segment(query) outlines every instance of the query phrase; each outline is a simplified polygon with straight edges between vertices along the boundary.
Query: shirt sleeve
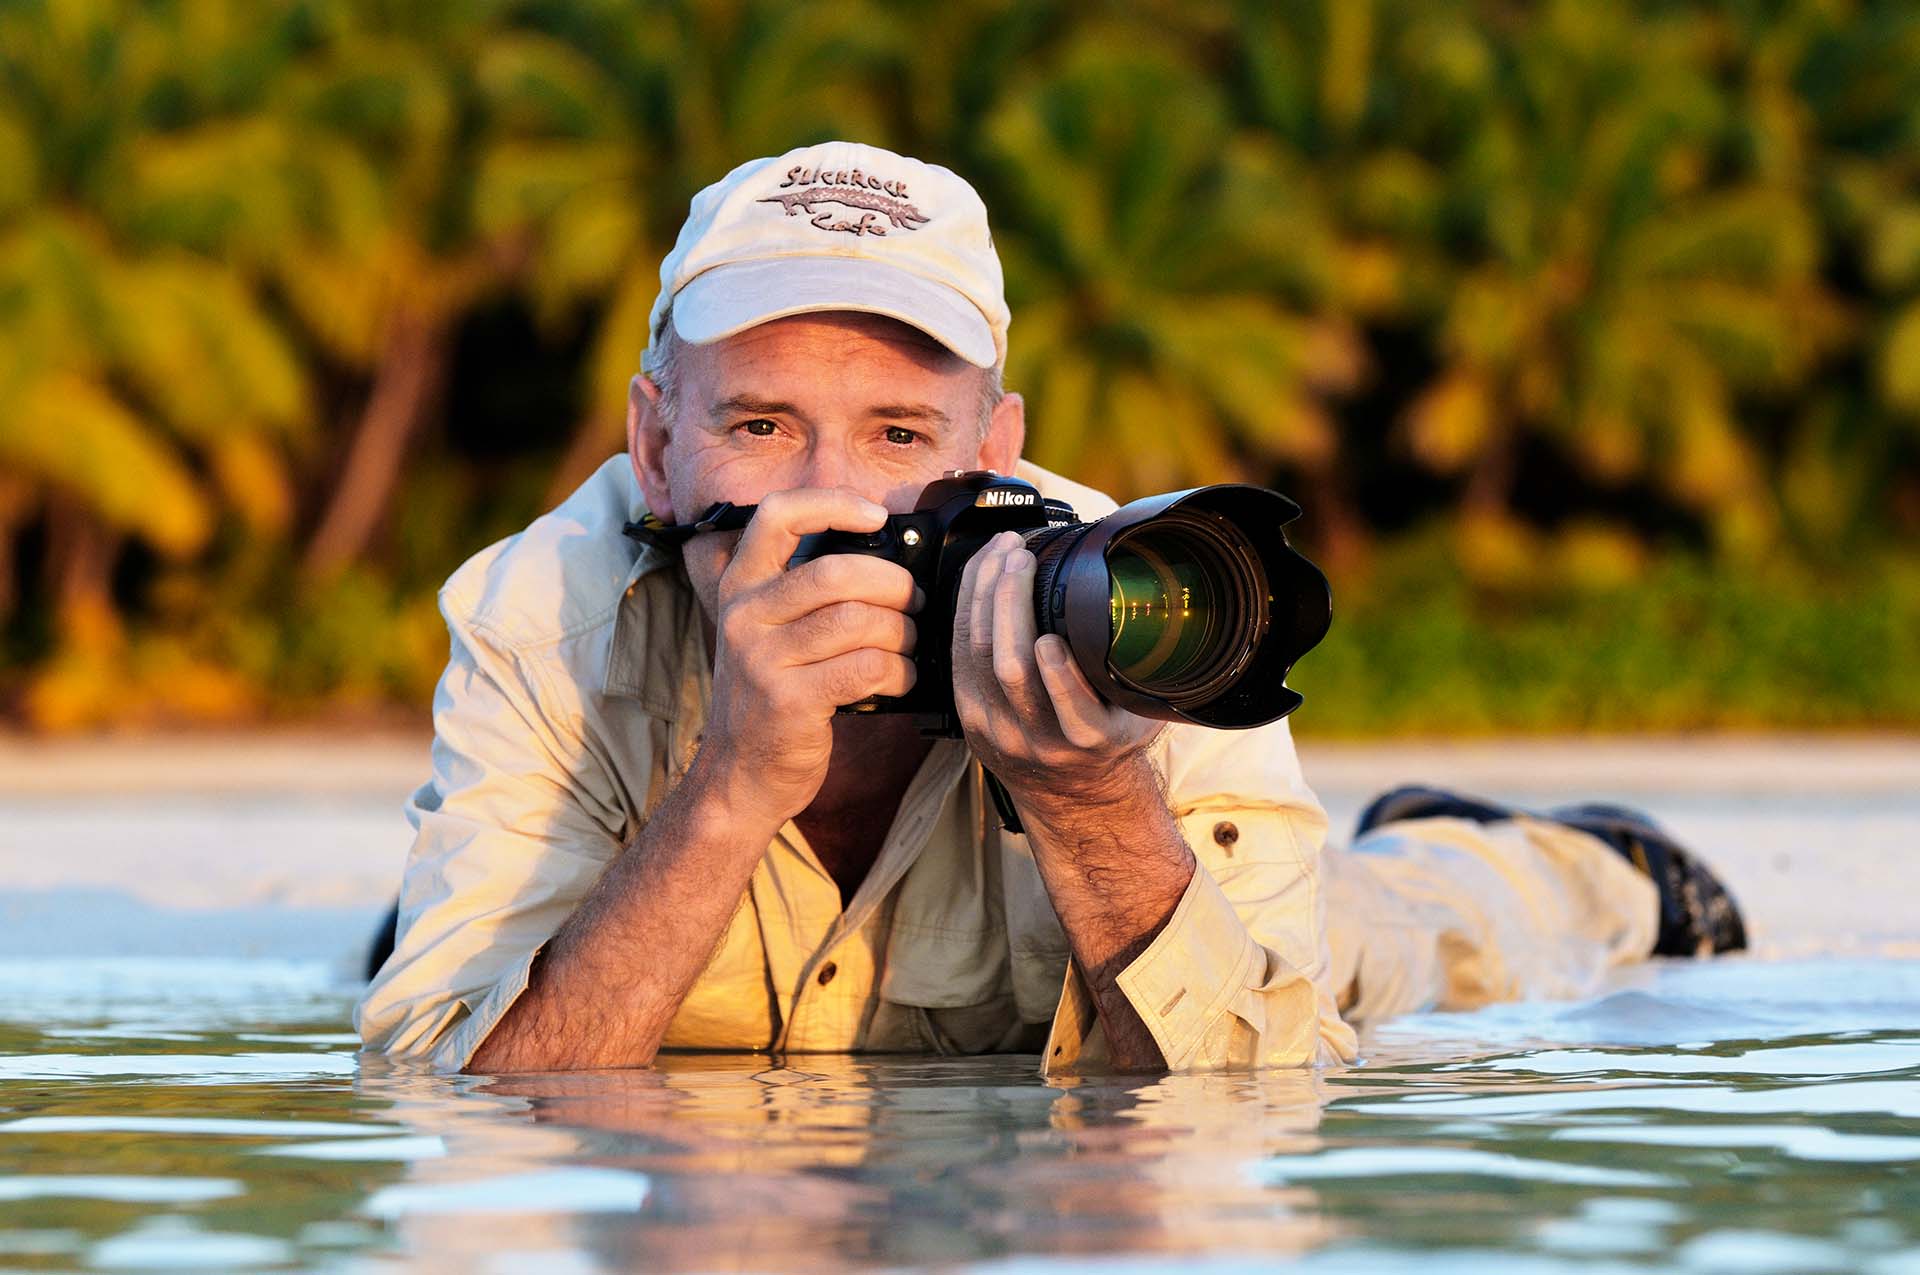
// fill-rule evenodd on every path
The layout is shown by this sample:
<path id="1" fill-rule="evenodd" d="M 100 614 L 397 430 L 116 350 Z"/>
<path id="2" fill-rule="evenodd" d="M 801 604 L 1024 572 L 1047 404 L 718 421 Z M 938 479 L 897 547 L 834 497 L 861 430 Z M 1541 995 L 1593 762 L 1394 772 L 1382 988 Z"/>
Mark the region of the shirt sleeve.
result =
<path id="1" fill-rule="evenodd" d="M 452 640 L 449 662 L 435 693 L 432 777 L 409 798 L 406 813 L 416 831 L 403 876 L 395 950 L 356 1008 L 355 1020 L 365 1049 L 451 1071 L 462 1068 L 526 987 L 533 959 L 589 891 L 621 848 L 627 815 L 579 734 L 581 717 L 555 701 L 559 691 L 537 662 L 523 659 L 478 624 L 461 618 L 443 591 L 442 602 Z"/>
<path id="2" fill-rule="evenodd" d="M 1339 1063 L 1356 1057 L 1355 1033 L 1339 1016 L 1331 986 L 1319 868 L 1327 818 L 1302 777 L 1285 720 L 1252 731 L 1229 732 L 1184 725 L 1168 727 L 1161 756 L 1173 811 L 1199 866 L 1165 927 L 1115 980 L 1156 1041 L 1171 1071 L 1197 1071 Z M 1068 970 L 1067 990 L 1046 1055 L 1045 1070 L 1095 1066 L 1106 1056 L 1104 1034 L 1076 970 Z"/>

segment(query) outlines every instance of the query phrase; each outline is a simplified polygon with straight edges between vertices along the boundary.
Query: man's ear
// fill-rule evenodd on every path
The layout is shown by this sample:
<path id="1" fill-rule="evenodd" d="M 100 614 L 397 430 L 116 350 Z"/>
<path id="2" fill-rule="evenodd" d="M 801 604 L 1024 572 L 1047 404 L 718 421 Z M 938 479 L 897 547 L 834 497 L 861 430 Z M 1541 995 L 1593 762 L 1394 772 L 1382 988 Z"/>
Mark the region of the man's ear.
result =
<path id="1" fill-rule="evenodd" d="M 668 425 L 660 409 L 660 389 L 643 373 L 633 377 L 630 384 L 627 420 L 627 449 L 635 476 L 649 511 L 666 523 L 675 521 L 667 482 L 665 453 L 668 441 Z"/>
<path id="2" fill-rule="evenodd" d="M 1016 393 L 1005 393 L 992 411 L 986 433 L 980 444 L 976 466 L 1006 475 L 1014 472 L 1023 448 L 1025 431 L 1023 399 Z"/>

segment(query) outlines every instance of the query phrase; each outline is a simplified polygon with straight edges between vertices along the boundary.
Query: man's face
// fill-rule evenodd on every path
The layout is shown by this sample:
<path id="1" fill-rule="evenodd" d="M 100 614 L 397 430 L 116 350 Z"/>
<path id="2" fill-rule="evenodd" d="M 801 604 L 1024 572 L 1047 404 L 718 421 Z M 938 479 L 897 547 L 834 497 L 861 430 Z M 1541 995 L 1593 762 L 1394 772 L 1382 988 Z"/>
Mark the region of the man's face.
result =
<path id="1" fill-rule="evenodd" d="M 982 429 L 982 372 L 915 329 L 881 317 L 857 313 L 820 313 L 777 319 L 705 346 L 682 346 L 673 419 L 663 419 L 651 382 L 637 380 L 628 430 L 635 470 L 650 509 L 672 522 L 695 518 L 717 500 L 756 505 L 770 492 L 798 488 L 847 487 L 897 513 L 912 510 L 924 485 L 949 470 L 988 468 L 1011 473 L 1023 440 L 1022 409 L 1017 395 L 1007 395 Z M 695 537 L 684 550 L 689 575 L 710 616 L 716 613 L 717 583 L 738 536 L 716 534 Z"/>

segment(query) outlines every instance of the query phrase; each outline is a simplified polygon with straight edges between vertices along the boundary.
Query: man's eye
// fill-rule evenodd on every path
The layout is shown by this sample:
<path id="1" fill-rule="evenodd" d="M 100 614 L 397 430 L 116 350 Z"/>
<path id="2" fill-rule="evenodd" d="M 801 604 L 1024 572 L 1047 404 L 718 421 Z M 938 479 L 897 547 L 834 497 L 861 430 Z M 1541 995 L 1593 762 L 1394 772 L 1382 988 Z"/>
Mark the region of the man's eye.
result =
<path id="1" fill-rule="evenodd" d="M 911 445 L 921 437 L 913 430 L 902 427 L 888 427 L 885 436 L 888 442 L 903 446 Z"/>
<path id="2" fill-rule="evenodd" d="M 757 418 L 746 422 L 741 427 L 751 435 L 761 437 L 770 437 L 778 431 L 777 423 L 765 418 Z"/>

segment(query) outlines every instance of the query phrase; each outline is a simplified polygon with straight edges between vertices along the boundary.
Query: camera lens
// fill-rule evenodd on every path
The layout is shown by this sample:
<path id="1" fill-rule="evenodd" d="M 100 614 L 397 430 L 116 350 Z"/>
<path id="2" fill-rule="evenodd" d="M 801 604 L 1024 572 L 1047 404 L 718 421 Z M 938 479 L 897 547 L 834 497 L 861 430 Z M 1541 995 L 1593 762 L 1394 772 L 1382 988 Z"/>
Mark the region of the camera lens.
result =
<path id="1" fill-rule="evenodd" d="M 1219 683 L 1232 678 L 1258 643 L 1265 627 L 1266 591 L 1252 546 L 1231 524 L 1178 511 L 1136 526 L 1113 541 L 1105 555 L 1109 581 L 1109 666 L 1115 678 L 1142 692 L 1173 701 L 1212 694 Z"/>
<path id="2" fill-rule="evenodd" d="M 1039 631 L 1063 635 L 1080 670 L 1103 698 L 1137 713 L 1221 728 L 1243 728 L 1265 724 L 1294 710 L 1301 698 L 1284 684 L 1293 663 L 1324 636 L 1330 619 L 1330 598 L 1323 575 L 1287 543 L 1282 528 L 1300 509 L 1278 493 L 1241 484 L 1222 484 L 1142 499 L 1091 523 L 1055 523 L 1024 535 L 1037 560 L 1034 602 Z"/>

